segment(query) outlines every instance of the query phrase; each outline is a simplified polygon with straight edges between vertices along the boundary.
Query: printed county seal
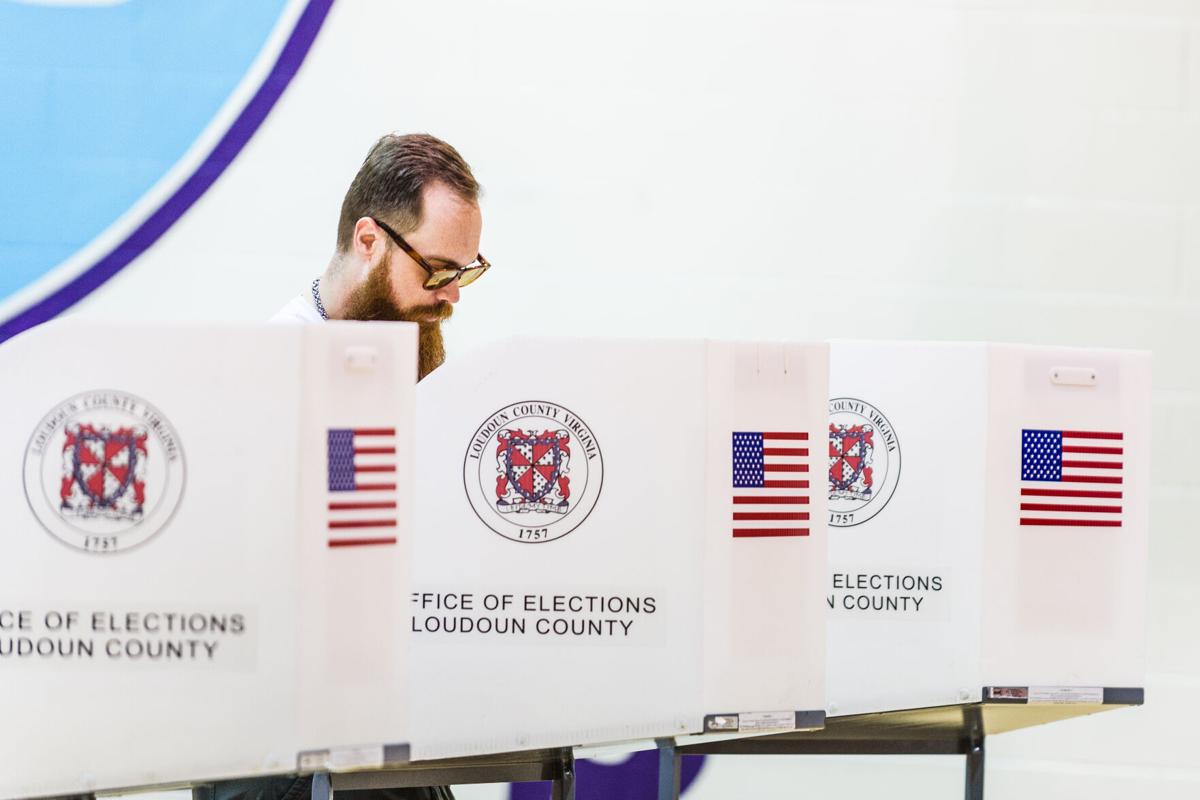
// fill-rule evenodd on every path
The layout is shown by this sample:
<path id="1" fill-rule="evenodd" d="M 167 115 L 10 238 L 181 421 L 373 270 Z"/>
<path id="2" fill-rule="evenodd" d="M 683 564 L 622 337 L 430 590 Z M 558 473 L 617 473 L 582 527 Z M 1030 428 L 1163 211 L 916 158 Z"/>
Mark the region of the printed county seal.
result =
<path id="1" fill-rule="evenodd" d="M 900 474 L 901 456 L 898 438 L 892 425 L 879 409 L 869 403 L 853 398 L 830 399 L 829 450 L 829 524 L 838 527 L 848 527 L 864 523 L 880 513 L 890 500 L 896 488 Z"/>
<path id="2" fill-rule="evenodd" d="M 603 476 L 603 459 L 594 435 L 580 418 L 562 406 L 542 401 L 522 401 L 505 407 L 492 414 L 472 435 L 464 461 L 464 484 L 468 498 L 477 516 L 493 531 L 516 542 L 541 543 L 559 539 L 576 529 L 589 516 L 600 494 Z"/>
<path id="3" fill-rule="evenodd" d="M 92 553 L 116 553 L 143 543 L 164 527 L 178 506 L 184 488 L 185 464 L 178 435 L 163 415 L 146 401 L 124 392 L 101 390 L 79 394 L 58 405 L 39 423 L 25 452 L 24 489 L 33 514 L 54 537 L 72 547 Z"/>

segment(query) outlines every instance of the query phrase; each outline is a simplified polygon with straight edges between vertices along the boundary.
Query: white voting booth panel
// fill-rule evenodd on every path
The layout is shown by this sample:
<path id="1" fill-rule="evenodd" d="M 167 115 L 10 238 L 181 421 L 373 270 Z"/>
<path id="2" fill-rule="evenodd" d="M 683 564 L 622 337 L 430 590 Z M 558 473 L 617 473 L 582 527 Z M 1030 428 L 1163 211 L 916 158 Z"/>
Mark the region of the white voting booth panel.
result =
<path id="1" fill-rule="evenodd" d="M 1146 559 L 1148 526 L 1150 359 L 1139 352 L 1000 345 L 836 342 L 831 345 L 830 392 L 828 694 L 830 714 L 841 715 L 997 699 L 1036 702 L 1102 702 L 1105 688 L 1143 687 Z"/>
<path id="2" fill-rule="evenodd" d="M 415 325 L 159 327 L 58 322 L 35 329 L 0 346 L 5 411 L 0 417 L 0 709 L 0 797 L 26 797 L 263 774 L 334 765 L 349 751 L 361 764 L 384 759 L 382 744 L 407 742 L 403 619 L 410 531 Z M 367 499 L 375 509 L 334 508 Z M 391 484 L 399 488 L 367 490 L 363 483 Z"/>
<path id="3" fill-rule="evenodd" d="M 826 414 L 827 346 L 696 342 L 528 339 L 508 341 L 457 356 L 417 386 L 417 508 L 412 615 L 413 759 L 698 733 L 704 729 L 751 731 L 794 728 L 798 712 L 820 712 L 824 704 L 824 497 L 812 489 L 810 468 L 820 473 Z"/>

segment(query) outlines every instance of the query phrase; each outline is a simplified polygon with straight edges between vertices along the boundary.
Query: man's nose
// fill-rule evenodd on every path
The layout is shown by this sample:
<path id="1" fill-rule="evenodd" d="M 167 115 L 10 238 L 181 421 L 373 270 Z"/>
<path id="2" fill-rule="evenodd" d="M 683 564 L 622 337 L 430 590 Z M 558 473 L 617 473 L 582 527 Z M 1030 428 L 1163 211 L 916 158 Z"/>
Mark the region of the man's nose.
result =
<path id="1" fill-rule="evenodd" d="M 460 297 L 460 290 L 458 280 L 456 279 L 440 289 L 435 290 L 434 295 L 439 301 L 447 301 L 453 304 L 457 303 Z"/>

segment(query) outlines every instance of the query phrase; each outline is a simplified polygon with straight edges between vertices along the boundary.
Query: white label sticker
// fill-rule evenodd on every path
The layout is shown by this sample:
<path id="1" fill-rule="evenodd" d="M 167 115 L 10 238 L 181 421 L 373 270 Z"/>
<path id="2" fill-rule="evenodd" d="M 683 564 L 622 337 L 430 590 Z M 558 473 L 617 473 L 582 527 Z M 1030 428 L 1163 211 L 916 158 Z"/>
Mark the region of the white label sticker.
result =
<path id="1" fill-rule="evenodd" d="M 1103 688 L 1097 687 L 1030 686 L 1029 691 L 1029 703 L 1071 704 L 1076 703 L 1103 704 Z"/>
<path id="2" fill-rule="evenodd" d="M 768 729 L 783 730 L 791 730 L 795 728 L 795 712 L 783 711 L 765 712 L 742 713 L 738 715 L 738 728 L 740 732 L 770 730 Z"/>

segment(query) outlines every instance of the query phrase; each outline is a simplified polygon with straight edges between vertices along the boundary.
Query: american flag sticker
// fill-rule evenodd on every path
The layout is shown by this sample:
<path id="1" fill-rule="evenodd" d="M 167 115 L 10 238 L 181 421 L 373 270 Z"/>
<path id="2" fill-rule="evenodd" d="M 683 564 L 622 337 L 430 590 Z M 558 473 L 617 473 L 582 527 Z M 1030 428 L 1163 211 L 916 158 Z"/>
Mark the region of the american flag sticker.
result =
<path id="1" fill-rule="evenodd" d="M 810 491 L 808 434 L 804 432 L 732 432 L 732 535 L 736 538 L 797 536 L 808 536 Z"/>
<path id="2" fill-rule="evenodd" d="M 1124 440 L 1121 432 L 1023 429 L 1022 436 L 1020 499 L 1020 525 L 1025 526 L 1065 526 L 1120 527 L 1123 499 Z"/>
<path id="3" fill-rule="evenodd" d="M 346 547 L 396 544 L 395 530 L 398 524 L 396 469 L 396 430 L 391 428 L 328 429 L 328 494 L 328 543 L 330 547 Z"/>

